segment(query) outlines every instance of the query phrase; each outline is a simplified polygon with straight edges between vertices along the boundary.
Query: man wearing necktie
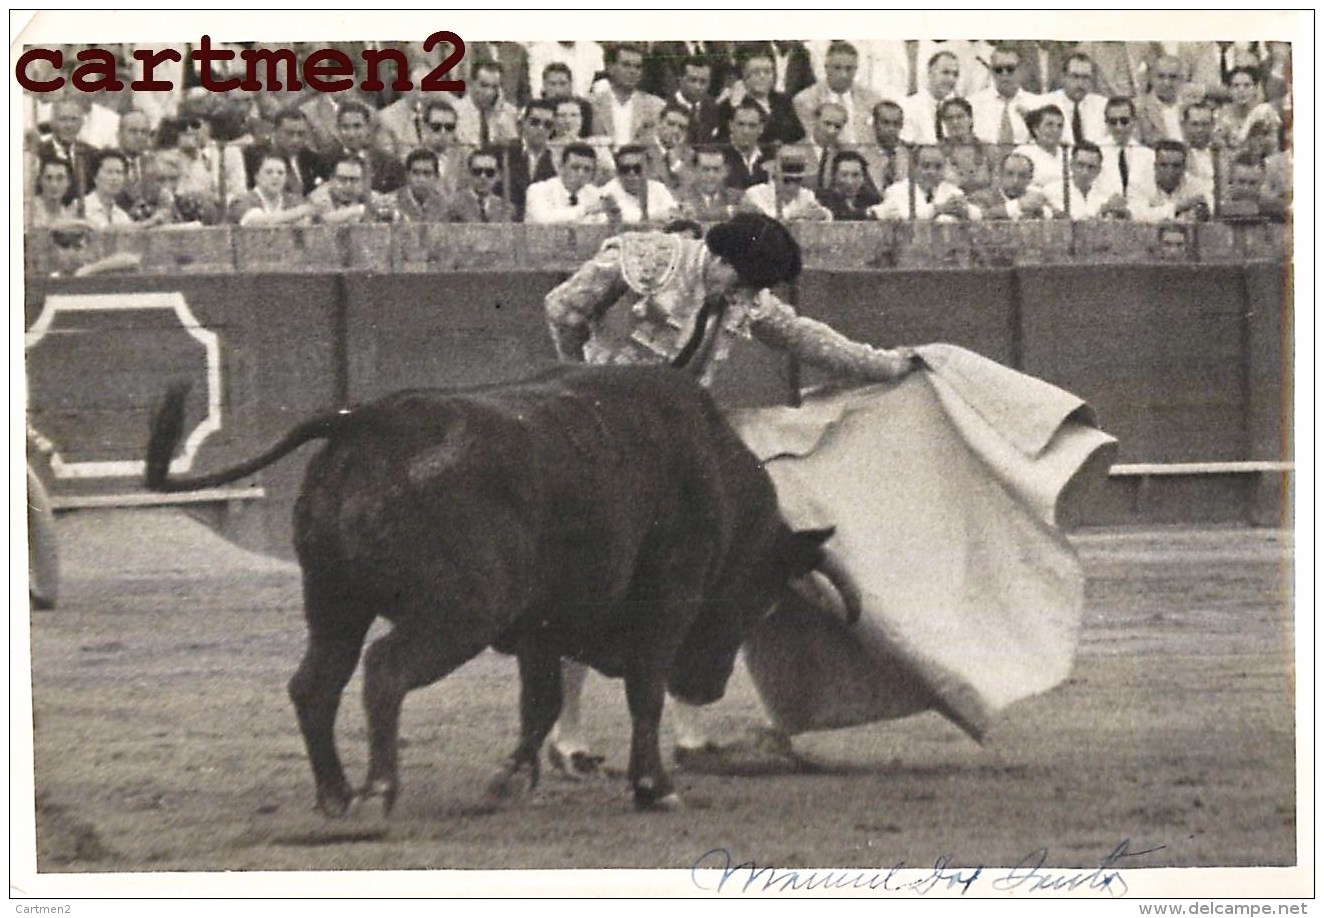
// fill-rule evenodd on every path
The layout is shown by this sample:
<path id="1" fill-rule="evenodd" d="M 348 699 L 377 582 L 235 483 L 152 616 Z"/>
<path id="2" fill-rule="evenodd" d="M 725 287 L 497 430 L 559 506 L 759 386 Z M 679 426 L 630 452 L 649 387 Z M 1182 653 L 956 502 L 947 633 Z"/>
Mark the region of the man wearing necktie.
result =
<path id="1" fill-rule="evenodd" d="M 1135 193 L 1146 194 L 1152 192 L 1154 183 L 1154 153 L 1151 148 L 1141 145 L 1136 138 L 1136 113 L 1134 101 L 1128 97 L 1118 96 L 1109 99 L 1104 110 L 1108 140 L 1100 146 L 1104 153 L 1104 173 L 1101 180 L 1108 189 L 1128 197 Z"/>
<path id="2" fill-rule="evenodd" d="M 500 170 L 500 161 L 497 153 L 489 150 L 474 150 L 467 157 L 468 178 L 465 187 L 458 190 L 446 201 L 443 218 L 448 222 L 461 223 L 504 223 L 514 221 L 514 211 L 512 206 L 495 192 Z"/>
<path id="3" fill-rule="evenodd" d="M 846 126 L 841 135 L 841 142 L 850 145 L 866 143 L 870 140 L 865 131 L 870 111 L 883 99 L 876 92 L 856 82 L 859 62 L 859 53 L 850 43 L 835 40 L 828 48 L 825 58 L 825 81 L 803 90 L 792 99 L 796 116 L 807 134 L 812 132 L 816 114 L 825 103 L 833 103 L 842 107 L 847 114 Z"/>
<path id="4" fill-rule="evenodd" d="M 840 139 L 848 123 L 848 117 L 845 108 L 838 104 L 828 102 L 820 107 L 812 125 L 810 141 L 808 145 L 812 154 L 809 162 L 817 162 L 814 191 L 826 191 L 832 188 L 834 160 L 841 148 Z"/>
<path id="5" fill-rule="evenodd" d="M 1095 70 L 1093 62 L 1088 55 L 1077 52 L 1070 55 L 1064 63 L 1061 81 L 1062 87 L 1043 96 L 1044 104 L 1056 105 L 1065 115 L 1067 131 L 1062 139 L 1070 147 L 1085 140 L 1100 145 L 1107 140 L 1104 120 L 1104 109 L 1108 99 L 1095 91 Z"/>
<path id="6" fill-rule="evenodd" d="M 975 136 L 983 143 L 996 144 L 1006 150 L 1031 139 L 1024 121 L 1024 114 L 1038 108 L 1045 102 L 1042 98 L 1025 91 L 1022 85 L 1023 76 L 1019 52 L 1012 47 L 998 47 L 990 57 L 989 69 L 992 74 L 993 86 L 976 93 L 969 99 L 974 119 L 973 128 Z"/>
<path id="7" fill-rule="evenodd" d="M 502 66 L 494 61 L 480 61 L 474 65 L 474 75 L 468 82 L 468 90 L 462 98 L 455 100 L 454 105 L 458 117 L 456 142 L 462 145 L 486 147 L 510 142 L 518 138 L 518 111 L 502 94 Z"/>

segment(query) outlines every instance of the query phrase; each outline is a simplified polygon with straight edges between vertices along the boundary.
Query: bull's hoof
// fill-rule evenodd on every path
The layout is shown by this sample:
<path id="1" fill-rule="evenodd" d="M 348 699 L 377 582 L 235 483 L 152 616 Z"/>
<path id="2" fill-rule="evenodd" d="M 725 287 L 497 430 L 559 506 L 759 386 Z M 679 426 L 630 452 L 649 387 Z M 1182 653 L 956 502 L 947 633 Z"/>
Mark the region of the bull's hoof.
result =
<path id="1" fill-rule="evenodd" d="M 634 790 L 634 802 L 635 808 L 642 811 L 661 812 L 673 812 L 681 809 L 683 805 L 680 796 L 673 790 L 669 790 L 659 793 L 651 778 L 644 778 L 635 783 Z"/>
<path id="2" fill-rule="evenodd" d="M 564 751 L 556 743 L 549 743 L 547 749 L 548 760 L 552 767 L 569 780 L 581 781 L 597 775 L 600 771 L 600 767 L 605 760 L 605 756 L 595 755 L 583 750 Z"/>
<path id="3" fill-rule="evenodd" d="M 354 797 L 347 787 L 342 790 L 323 790 L 318 793 L 315 806 L 315 810 L 326 818 L 337 819 L 345 817 L 350 811 Z"/>
<path id="4" fill-rule="evenodd" d="M 505 766 L 497 772 L 489 782 L 484 795 L 484 803 L 491 807 L 503 807 L 508 806 L 529 795 L 537 784 L 537 774 L 534 767 L 528 764 L 519 766 Z"/>

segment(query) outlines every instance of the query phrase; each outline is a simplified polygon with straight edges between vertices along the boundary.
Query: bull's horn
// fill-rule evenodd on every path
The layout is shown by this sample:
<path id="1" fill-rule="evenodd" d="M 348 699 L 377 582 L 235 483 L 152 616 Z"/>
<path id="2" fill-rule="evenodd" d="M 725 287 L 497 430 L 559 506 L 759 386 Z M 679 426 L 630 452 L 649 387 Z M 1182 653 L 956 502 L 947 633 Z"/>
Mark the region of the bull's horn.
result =
<path id="1" fill-rule="evenodd" d="M 862 613 L 862 593 L 858 584 L 838 554 L 828 547 L 824 547 L 816 569 L 825 576 L 835 589 L 845 607 L 847 624 L 854 625 L 859 621 Z"/>

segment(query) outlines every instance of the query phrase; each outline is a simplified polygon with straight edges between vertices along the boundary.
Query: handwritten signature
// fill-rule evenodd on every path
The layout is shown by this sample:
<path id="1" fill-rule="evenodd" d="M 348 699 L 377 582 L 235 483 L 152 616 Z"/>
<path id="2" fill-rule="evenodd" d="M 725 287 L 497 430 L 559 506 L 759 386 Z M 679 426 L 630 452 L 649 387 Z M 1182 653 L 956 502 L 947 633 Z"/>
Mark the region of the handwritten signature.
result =
<path id="1" fill-rule="evenodd" d="M 853 870 L 800 870 L 758 865 L 753 859 L 737 863 L 731 852 L 724 848 L 711 848 L 691 864 L 691 880 L 698 889 L 715 892 L 753 893 L 862 890 L 926 895 L 936 890 L 964 895 L 985 885 L 994 892 L 1039 893 L 1051 894 L 1086 890 L 1115 897 L 1125 896 L 1130 889 L 1120 870 L 1129 861 L 1163 849 L 1163 845 L 1133 851 L 1131 839 L 1124 839 L 1102 858 L 1095 869 L 1084 871 L 1045 869 L 1050 849 L 1040 847 L 1009 868 L 953 867 L 954 855 L 949 853 L 922 867 L 899 862 L 888 868 Z"/>

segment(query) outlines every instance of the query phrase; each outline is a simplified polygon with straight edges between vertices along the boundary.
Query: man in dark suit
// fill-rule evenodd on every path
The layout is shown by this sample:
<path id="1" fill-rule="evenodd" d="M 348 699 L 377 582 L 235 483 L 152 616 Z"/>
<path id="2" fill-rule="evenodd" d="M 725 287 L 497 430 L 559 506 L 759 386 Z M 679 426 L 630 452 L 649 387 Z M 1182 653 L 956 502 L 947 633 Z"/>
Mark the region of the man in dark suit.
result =
<path id="1" fill-rule="evenodd" d="M 776 63 L 769 53 L 757 51 L 744 58 L 742 69 L 742 82 L 719 107 L 719 140 L 729 140 L 729 134 L 724 133 L 729 126 L 736 107 L 750 100 L 765 113 L 765 126 L 761 142 L 767 144 L 793 144 L 804 138 L 805 132 L 795 111 L 790 96 L 773 89 L 776 77 Z"/>
<path id="2" fill-rule="evenodd" d="M 530 184 L 555 177 L 557 173 L 554 156 L 548 144 L 555 120 L 555 103 L 546 99 L 531 100 L 525 107 L 519 125 L 521 139 L 501 149 L 501 161 L 502 181 L 508 183 L 501 194 L 512 204 L 516 220 L 522 220 L 527 189 Z"/>
<path id="3" fill-rule="evenodd" d="M 718 104 L 708 89 L 712 82 L 713 65 L 700 56 L 690 56 L 682 62 L 678 88 L 666 97 L 667 103 L 684 108 L 689 116 L 688 143 L 693 146 L 704 145 L 715 141 L 720 131 L 720 120 Z"/>
<path id="4" fill-rule="evenodd" d="M 1020 71 L 1020 84 L 1025 91 L 1037 95 L 1046 94 L 1061 87 L 1066 60 L 1071 53 L 1074 46 L 1072 42 L 1020 40 L 1016 41 L 997 41 L 995 45 L 1017 52 Z"/>
<path id="5" fill-rule="evenodd" d="M 444 204 L 443 218 L 446 222 L 459 223 L 507 223 L 513 221 L 514 211 L 510 203 L 495 193 L 499 170 L 497 152 L 486 149 L 476 149 L 468 155 L 469 178 L 466 187 L 459 188 Z"/>
<path id="6" fill-rule="evenodd" d="M 272 154 L 282 157 L 288 166 L 286 191 L 306 197 L 325 176 L 325 165 L 308 146 L 311 134 L 306 115 L 297 109 L 288 109 L 275 115 L 275 127 L 270 144 L 254 144 L 243 149 L 243 155 L 248 188 L 254 187 L 256 173 L 264 157 Z"/>
<path id="7" fill-rule="evenodd" d="M 403 162 L 373 144 L 372 110 L 364 103 L 354 100 L 341 102 L 336 117 L 336 147 L 329 155 L 323 156 L 319 174 L 330 175 L 334 172 L 334 164 L 348 155 L 356 156 L 366 167 L 368 184 L 372 191 L 384 194 L 392 193 L 406 184 Z"/>
<path id="8" fill-rule="evenodd" d="M 66 205 L 84 197 L 90 189 L 98 152 L 96 148 L 78 138 L 86 117 L 85 110 L 78 100 L 71 98 L 56 101 L 52 106 L 51 123 L 52 135 L 43 139 L 37 144 L 35 151 L 39 163 L 50 161 L 69 163 L 73 179 L 62 200 Z"/>
<path id="9" fill-rule="evenodd" d="M 766 112 L 752 99 L 745 99 L 733 112 L 727 127 L 729 142 L 722 146 L 723 155 L 727 165 L 726 185 L 742 190 L 766 182 L 769 178 L 763 164 L 771 158 L 771 154 L 760 144 L 759 139 L 765 132 L 767 120 Z"/>
<path id="10" fill-rule="evenodd" d="M 759 41 L 755 42 L 736 42 L 735 52 L 738 63 L 742 63 L 751 56 L 766 56 L 774 62 L 774 89 L 790 98 L 816 82 L 811 57 L 805 43 L 798 41 Z"/>
<path id="11" fill-rule="evenodd" d="M 713 223 L 727 221 L 735 214 L 744 192 L 727 184 L 729 167 L 723 150 L 715 147 L 695 149 L 693 165 L 691 169 L 692 179 L 676 195 L 679 212 L 683 217 L 702 223 Z"/>
<path id="12" fill-rule="evenodd" d="M 666 41 L 649 43 L 645 60 L 644 75 L 640 85 L 646 91 L 670 101 L 681 88 L 685 75 L 685 68 L 694 62 L 707 69 L 707 81 L 702 90 L 703 94 L 715 99 L 736 77 L 733 41 Z"/>

